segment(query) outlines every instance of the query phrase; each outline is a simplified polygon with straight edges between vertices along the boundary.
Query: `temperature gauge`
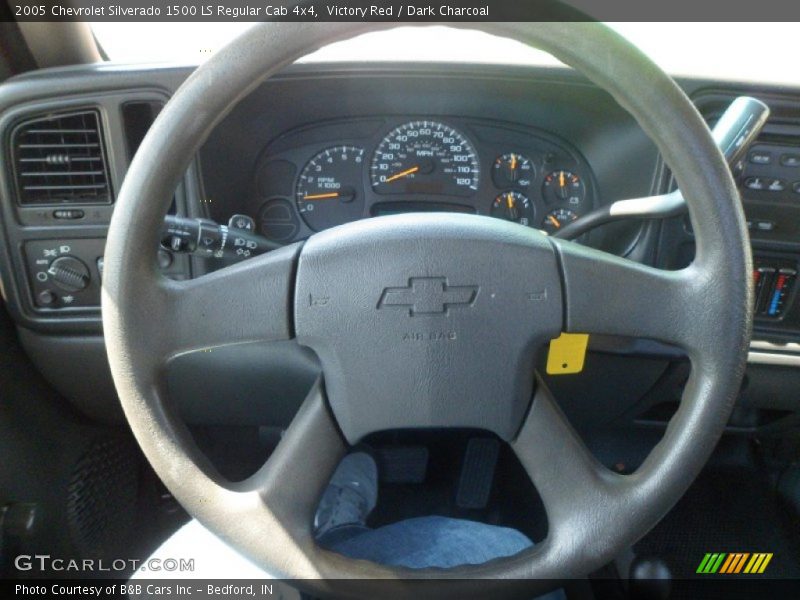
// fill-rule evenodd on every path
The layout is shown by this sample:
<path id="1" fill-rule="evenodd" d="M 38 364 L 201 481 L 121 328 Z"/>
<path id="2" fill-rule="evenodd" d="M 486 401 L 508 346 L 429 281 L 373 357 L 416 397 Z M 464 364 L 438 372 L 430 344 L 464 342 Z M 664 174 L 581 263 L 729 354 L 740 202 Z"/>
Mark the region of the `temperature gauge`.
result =
<path id="1" fill-rule="evenodd" d="M 529 199 L 521 193 L 516 191 L 508 191 L 497 196 L 492 204 L 491 211 L 491 216 L 519 223 L 519 224 L 528 226 L 533 224 L 534 220 L 534 209 Z"/>
<path id="2" fill-rule="evenodd" d="M 542 229 L 551 234 L 557 231 L 569 223 L 577 219 L 578 215 L 572 210 L 564 208 L 560 208 L 554 210 L 547 214 L 542 224 Z"/>
<path id="3" fill-rule="evenodd" d="M 499 188 L 506 188 L 510 187 L 525 188 L 529 187 L 535 175 L 535 169 L 530 159 L 520 154 L 512 153 L 501 155 L 496 159 L 493 166 L 492 175 L 495 185 Z"/>
<path id="4" fill-rule="evenodd" d="M 583 183 L 578 175 L 566 170 L 559 170 L 551 173 L 546 176 L 543 186 L 543 194 L 546 201 L 551 204 L 565 202 L 572 206 L 579 206 L 583 200 L 585 195 L 585 191 Z"/>

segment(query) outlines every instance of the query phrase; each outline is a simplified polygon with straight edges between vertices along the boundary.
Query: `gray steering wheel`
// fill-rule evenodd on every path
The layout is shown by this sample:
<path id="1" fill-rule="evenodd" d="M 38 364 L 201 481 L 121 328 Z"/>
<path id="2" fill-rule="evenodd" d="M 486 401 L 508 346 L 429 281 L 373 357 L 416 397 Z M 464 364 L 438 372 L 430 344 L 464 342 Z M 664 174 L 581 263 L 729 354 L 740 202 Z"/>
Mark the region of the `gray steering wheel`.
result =
<path id="1" fill-rule="evenodd" d="M 265 569 L 322 595 L 373 596 L 377 591 L 340 581 L 355 578 L 392 578 L 397 596 L 419 587 L 438 585 L 437 594 L 461 598 L 493 593 L 528 594 L 555 586 L 559 579 L 583 576 L 605 564 L 651 529 L 677 501 L 703 466 L 724 428 L 741 382 L 752 323 L 751 260 L 744 219 L 734 182 L 700 115 L 676 84 L 630 44 L 597 23 L 476 23 L 469 26 L 512 38 L 550 52 L 612 94 L 654 140 L 687 199 L 697 245 L 695 262 L 681 271 L 662 271 L 550 237 L 529 228 L 484 217 L 446 214 L 403 215 L 364 220 L 326 231 L 301 242 L 190 281 L 169 281 L 155 267 L 161 229 L 174 189 L 209 132 L 254 87 L 285 65 L 320 46 L 388 25 L 267 23 L 252 28 L 195 71 L 163 109 L 133 161 L 118 198 L 106 246 L 102 304 L 104 329 L 113 376 L 129 424 L 156 473 L 190 514 Z M 321 493 L 348 445 L 370 432 L 401 427 L 480 427 L 508 441 L 541 495 L 549 522 L 547 539 L 524 553 L 480 565 L 450 569 L 409 570 L 350 559 L 316 546 L 311 521 Z M 609 471 L 592 458 L 532 370 L 535 353 L 561 330 L 659 339 L 684 349 L 693 366 L 679 407 L 662 440 L 635 473 L 625 476 Z M 316 351 L 324 372 L 271 457 L 257 473 L 242 483 L 227 482 L 200 452 L 168 402 L 164 374 L 169 359 L 183 352 L 229 344 L 293 338 Z"/>

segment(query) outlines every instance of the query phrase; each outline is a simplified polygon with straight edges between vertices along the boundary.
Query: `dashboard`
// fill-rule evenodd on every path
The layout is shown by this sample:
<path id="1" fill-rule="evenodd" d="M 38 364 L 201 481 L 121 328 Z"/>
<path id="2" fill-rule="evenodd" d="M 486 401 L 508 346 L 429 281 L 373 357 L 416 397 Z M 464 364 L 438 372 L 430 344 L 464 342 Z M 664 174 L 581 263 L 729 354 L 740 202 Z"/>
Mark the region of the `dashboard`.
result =
<path id="1" fill-rule="evenodd" d="M 596 183 L 590 166 L 575 148 L 556 136 L 517 124 L 466 119 L 450 116 L 432 118 L 414 115 L 348 120 L 317 124 L 288 132 L 265 149 L 253 173 L 254 191 L 248 211 L 257 216 L 258 231 L 274 241 L 284 243 L 306 238 L 315 232 L 358 219 L 407 212 L 460 212 L 494 217 L 553 232 L 594 208 Z"/>
<path id="2" fill-rule="evenodd" d="M 405 212 L 467 212 L 552 232 L 593 209 L 615 201 L 666 193 L 676 186 L 656 148 L 632 117 L 609 95 L 569 69 L 427 64 L 296 64 L 253 89 L 213 130 L 175 191 L 171 212 L 178 216 L 228 223 L 233 215 L 248 217 L 259 233 L 280 244 L 292 243 L 345 222 Z M 115 200 L 135 151 L 163 105 L 191 72 L 191 67 L 100 65 L 38 71 L 0 85 L 0 281 L 4 300 L 26 352 L 49 381 L 87 415 L 107 420 L 121 419 L 106 360 L 99 307 L 105 240 Z M 799 410 L 781 391 L 798 382 L 800 326 L 797 273 L 800 254 L 800 89 L 697 80 L 678 81 L 711 125 L 737 95 L 751 94 L 767 103 L 773 112 L 761 138 L 735 172 L 749 224 L 759 286 L 748 393 L 791 411 Z M 287 422 L 319 371 L 314 357 L 293 342 L 273 348 L 244 348 L 186 355 L 172 366 L 170 388 L 193 422 L 206 423 L 221 418 L 214 397 L 227 397 L 226 423 Z M 602 355 L 589 363 L 587 381 L 609 381 L 582 389 L 581 379 L 549 383 L 570 411 L 569 398 L 599 397 L 595 411 L 582 406 L 569 418 L 597 423 L 626 411 L 656 385 L 670 360 L 683 360 L 667 348 L 593 338 L 591 350 Z M 656 222 L 629 220 L 600 227 L 579 239 L 584 244 L 663 269 L 678 269 L 693 261 L 695 249 L 691 225 L 683 216 Z M 227 263 L 161 250 L 157 257 L 163 275 L 176 279 L 196 278 Z M 625 376 L 622 388 L 612 377 Z"/>

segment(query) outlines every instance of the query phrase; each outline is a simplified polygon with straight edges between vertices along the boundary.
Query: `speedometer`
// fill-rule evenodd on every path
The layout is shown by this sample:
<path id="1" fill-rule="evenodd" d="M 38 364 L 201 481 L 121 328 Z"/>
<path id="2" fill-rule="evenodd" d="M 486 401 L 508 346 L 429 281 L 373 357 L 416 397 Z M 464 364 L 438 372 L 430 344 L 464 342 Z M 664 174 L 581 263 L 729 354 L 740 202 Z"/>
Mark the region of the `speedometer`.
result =
<path id="1" fill-rule="evenodd" d="M 478 157 L 472 145 L 463 134 L 444 124 L 432 121 L 415 121 L 401 125 L 393 130 L 382 140 L 374 154 L 370 168 L 371 183 L 374 191 L 380 194 L 419 194 L 472 196 L 478 188 L 480 173 Z"/>

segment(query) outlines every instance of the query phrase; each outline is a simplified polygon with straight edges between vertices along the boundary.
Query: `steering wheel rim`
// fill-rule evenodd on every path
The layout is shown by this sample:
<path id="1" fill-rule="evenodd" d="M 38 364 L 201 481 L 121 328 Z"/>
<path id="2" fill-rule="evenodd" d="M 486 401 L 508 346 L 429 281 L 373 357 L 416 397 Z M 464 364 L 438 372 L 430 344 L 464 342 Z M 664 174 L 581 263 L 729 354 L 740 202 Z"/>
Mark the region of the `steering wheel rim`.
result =
<path id="1" fill-rule="evenodd" d="M 318 381 L 268 463 L 252 477 L 238 485 L 225 481 L 199 452 L 167 401 L 164 373 L 167 360 L 181 352 L 231 343 L 292 338 L 301 324 L 309 341 L 320 332 L 303 326 L 302 281 L 296 280 L 298 265 L 307 272 L 315 257 L 326 256 L 364 233 L 376 240 L 399 227 L 433 240 L 438 230 L 431 217 L 387 218 L 315 236 L 304 245 L 296 244 L 186 283 L 168 281 L 157 272 L 155 256 L 161 225 L 174 190 L 205 138 L 237 102 L 275 71 L 322 45 L 392 25 L 371 23 L 265 23 L 252 28 L 195 71 L 166 105 L 139 149 L 118 197 L 106 245 L 102 303 L 104 330 L 113 377 L 128 421 L 149 462 L 180 503 L 203 524 L 274 575 L 295 579 L 315 593 L 331 592 L 332 580 L 359 578 L 397 579 L 396 592 L 407 593 L 406 578 L 418 585 L 450 584 L 437 592 L 447 596 L 469 597 L 489 592 L 528 593 L 554 586 L 556 580 L 584 575 L 610 561 L 619 550 L 644 535 L 681 496 L 702 467 L 725 427 L 743 375 L 752 322 L 751 256 L 736 186 L 700 115 L 679 87 L 629 43 L 598 23 L 476 23 L 468 26 L 515 39 L 551 53 L 612 94 L 655 142 L 685 193 L 697 243 L 695 262 L 683 271 L 664 272 L 560 240 L 545 240 L 536 232 L 521 234 L 515 225 L 477 223 L 477 217 L 451 216 L 445 229 L 489 240 L 493 233 L 512 245 L 534 247 L 551 257 L 558 281 L 551 300 L 564 308 L 556 322 L 563 330 L 657 338 L 683 347 L 693 364 L 680 407 L 661 441 L 635 473 L 624 477 L 608 471 L 592 458 L 541 383 L 519 429 L 503 431 L 542 496 L 550 523 L 548 538 L 526 553 L 480 565 L 453 569 L 399 569 L 345 558 L 315 545 L 310 521 L 323 488 L 347 446 Z M 345 586 L 340 580 L 336 595 L 361 595 L 369 588 Z M 457 581 L 484 578 L 483 585 L 458 585 Z M 551 335 L 553 323 L 537 333 Z"/>

